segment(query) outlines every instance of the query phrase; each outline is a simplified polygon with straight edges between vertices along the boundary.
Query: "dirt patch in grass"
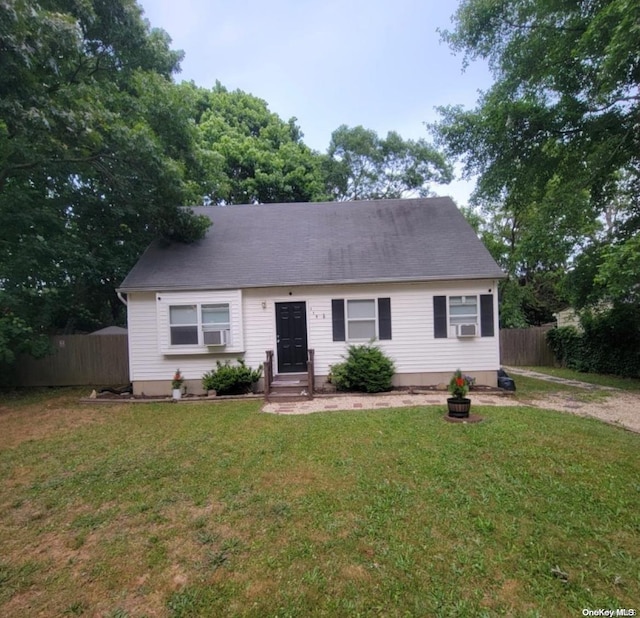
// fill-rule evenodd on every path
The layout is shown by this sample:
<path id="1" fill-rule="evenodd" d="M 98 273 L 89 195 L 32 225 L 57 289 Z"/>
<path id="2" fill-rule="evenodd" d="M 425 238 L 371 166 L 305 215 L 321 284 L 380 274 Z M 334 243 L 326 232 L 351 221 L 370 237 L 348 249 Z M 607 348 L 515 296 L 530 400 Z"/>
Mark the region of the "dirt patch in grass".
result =
<path id="1" fill-rule="evenodd" d="M 38 440 L 60 433 L 68 432 L 87 425 L 104 422 L 106 414 L 115 414 L 118 409 L 111 408 L 107 410 L 75 405 L 61 405 L 55 399 L 51 401 L 12 409 L 5 406 L 0 407 L 0 448 L 13 448 L 24 442 L 32 440 Z"/>
<path id="2" fill-rule="evenodd" d="M 2 609 L 3 615 L 31 616 L 30 608 L 47 606 L 48 615 L 62 615 L 74 608 L 91 607 L 95 615 L 104 615 L 115 607 L 132 616 L 167 616 L 166 601 L 168 596 L 190 586 L 228 577 L 227 572 L 220 574 L 242 551 L 242 542 L 238 540 L 239 531 L 226 524 L 218 525 L 214 520 L 221 506 L 169 505 L 161 510 L 160 523 L 150 523 L 148 513 L 128 514 L 114 511 L 110 505 L 104 505 L 96 514 L 86 505 L 71 506 L 65 510 L 63 521 L 54 522 L 41 513 L 30 512 L 30 505 L 23 505 L 8 524 L 17 527 L 14 541 L 3 543 L 3 563 L 21 565 L 27 555 L 30 562 L 37 566 L 37 586 L 27 580 L 24 592 L 14 593 Z M 23 523 L 36 517 L 43 530 L 28 542 L 19 531 Z M 42 599 L 48 580 L 56 580 L 57 594 L 54 601 L 44 603 Z"/>
<path id="3" fill-rule="evenodd" d="M 520 604 L 519 600 L 523 595 L 523 583 L 516 579 L 507 579 L 497 584 L 488 592 L 484 596 L 480 604 L 487 609 L 511 616 L 521 615 L 535 610 L 535 606 L 530 603 Z"/>
<path id="4" fill-rule="evenodd" d="M 636 394 L 630 394 L 618 391 L 609 391 L 609 396 L 601 396 L 594 399 L 587 396 L 579 396 L 573 393 L 548 393 L 544 396 L 530 401 L 529 405 L 542 408 L 567 412 L 580 416 L 595 418 L 611 424 L 620 426 L 640 434 L 640 396 Z"/>

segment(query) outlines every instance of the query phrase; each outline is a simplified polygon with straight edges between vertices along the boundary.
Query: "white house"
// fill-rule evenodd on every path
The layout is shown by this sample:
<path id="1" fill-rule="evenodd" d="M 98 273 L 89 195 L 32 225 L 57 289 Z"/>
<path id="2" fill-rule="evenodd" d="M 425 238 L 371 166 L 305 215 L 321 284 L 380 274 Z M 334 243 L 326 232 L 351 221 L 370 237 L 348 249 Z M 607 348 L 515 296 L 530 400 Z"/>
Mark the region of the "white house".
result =
<path id="1" fill-rule="evenodd" d="M 242 359 L 254 369 L 264 362 L 267 350 L 274 351 L 274 374 L 305 372 L 310 349 L 315 350 L 314 375 L 321 385 L 333 363 L 340 362 L 350 344 L 367 342 L 373 339 L 396 364 L 395 385 L 427 385 L 447 381 L 456 367 L 477 378 L 479 383 L 495 385 L 499 359 L 497 284 L 503 273 L 450 198 L 200 207 L 193 210 L 211 218 L 213 225 L 205 238 L 192 244 L 155 242 L 149 247 L 118 289 L 127 299 L 131 382 L 135 393 L 168 394 L 174 369 L 181 368 L 189 392 L 201 392 L 201 377 L 219 361 Z"/>

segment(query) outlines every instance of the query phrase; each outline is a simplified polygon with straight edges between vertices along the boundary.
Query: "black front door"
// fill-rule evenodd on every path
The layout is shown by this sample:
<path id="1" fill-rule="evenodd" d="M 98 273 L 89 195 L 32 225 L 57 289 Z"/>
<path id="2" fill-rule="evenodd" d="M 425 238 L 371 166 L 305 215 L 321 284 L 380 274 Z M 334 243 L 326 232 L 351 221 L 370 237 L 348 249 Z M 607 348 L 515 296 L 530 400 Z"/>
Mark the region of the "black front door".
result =
<path id="1" fill-rule="evenodd" d="M 306 302 L 275 303 L 276 311 L 277 355 L 278 363 L 278 373 L 307 372 L 307 339 L 306 316 Z"/>

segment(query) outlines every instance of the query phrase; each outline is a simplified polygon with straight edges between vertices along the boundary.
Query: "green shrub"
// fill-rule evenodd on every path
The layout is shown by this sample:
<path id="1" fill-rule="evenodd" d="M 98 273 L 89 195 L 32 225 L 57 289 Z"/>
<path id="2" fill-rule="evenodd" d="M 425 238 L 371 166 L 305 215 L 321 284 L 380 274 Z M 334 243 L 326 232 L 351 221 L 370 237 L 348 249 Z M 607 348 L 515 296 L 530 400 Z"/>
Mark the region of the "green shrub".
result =
<path id="1" fill-rule="evenodd" d="M 608 311 L 593 313 L 586 313 L 581 320 L 584 331 L 582 335 L 582 353 L 578 370 L 636 378 L 640 376 L 640 306 L 629 303 L 615 305 Z"/>
<path id="2" fill-rule="evenodd" d="M 215 390 L 218 395 L 229 395 L 244 394 L 250 392 L 253 385 L 260 379 L 262 371 L 261 366 L 256 370 L 247 367 L 242 359 L 238 359 L 238 365 L 230 365 L 228 361 L 224 364 L 217 361 L 215 370 L 211 370 L 203 375 L 202 382 L 204 391 Z"/>
<path id="3" fill-rule="evenodd" d="M 578 369 L 578 365 L 580 365 L 582 341 L 581 333 L 574 326 L 566 326 L 549 330 L 546 335 L 546 339 L 556 359 L 562 366 L 574 369 Z"/>
<path id="4" fill-rule="evenodd" d="M 392 380 L 395 370 L 394 363 L 376 346 L 369 344 L 357 345 L 350 345 L 344 362 L 335 364 L 330 367 L 331 382 L 341 391 L 358 391 L 370 393 L 388 391 L 392 386 Z"/>
<path id="5" fill-rule="evenodd" d="M 593 313 L 585 312 L 581 318 L 582 332 L 572 327 L 561 327 L 547 332 L 547 340 L 556 358 L 561 365 L 580 371 L 616 375 L 624 377 L 640 377 L 640 308 L 631 304 L 618 304 L 607 310 Z"/>

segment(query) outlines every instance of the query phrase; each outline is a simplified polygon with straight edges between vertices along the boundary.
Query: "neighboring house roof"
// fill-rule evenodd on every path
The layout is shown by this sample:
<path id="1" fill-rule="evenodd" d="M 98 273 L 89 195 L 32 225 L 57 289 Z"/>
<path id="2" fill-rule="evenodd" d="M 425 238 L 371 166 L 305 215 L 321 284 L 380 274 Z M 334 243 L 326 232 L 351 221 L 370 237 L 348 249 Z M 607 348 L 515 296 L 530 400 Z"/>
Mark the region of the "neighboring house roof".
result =
<path id="1" fill-rule="evenodd" d="M 128 330 L 125 328 L 117 326 L 109 326 L 89 333 L 89 335 L 124 335 L 128 334 Z"/>
<path id="2" fill-rule="evenodd" d="M 193 212 L 210 217 L 213 223 L 205 238 L 190 244 L 153 242 L 120 286 L 119 291 L 226 289 L 314 284 L 502 278 L 503 273 L 451 199 L 447 197 L 403 200 L 389 200 L 196 207 Z"/>

